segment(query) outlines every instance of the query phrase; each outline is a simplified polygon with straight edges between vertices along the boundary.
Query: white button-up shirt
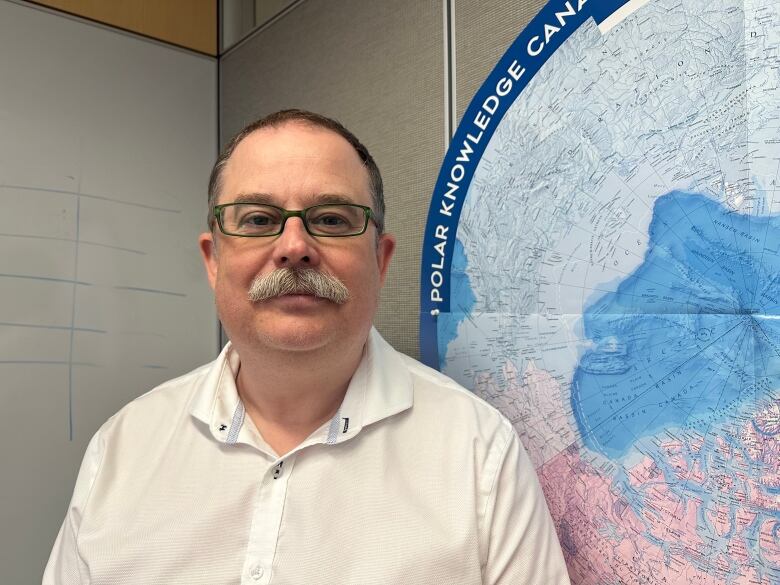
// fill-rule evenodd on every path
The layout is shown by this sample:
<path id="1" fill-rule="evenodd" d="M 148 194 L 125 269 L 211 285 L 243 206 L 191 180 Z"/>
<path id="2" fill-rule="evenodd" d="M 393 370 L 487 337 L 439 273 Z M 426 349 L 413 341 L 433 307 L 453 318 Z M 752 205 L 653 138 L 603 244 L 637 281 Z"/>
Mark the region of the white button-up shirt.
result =
<path id="1" fill-rule="evenodd" d="M 362 359 L 337 414 L 294 450 L 278 458 L 246 415 L 234 384 L 240 358 L 229 344 L 215 362 L 164 384 L 130 403 L 103 425 L 88 445 L 67 514 L 43 576 L 43 585 L 219 585 L 223 584 L 348 585 L 524 585 L 556 585 L 569 583 L 562 555 L 535 472 L 511 425 L 496 410 L 448 378 L 395 351 L 373 330 Z"/>

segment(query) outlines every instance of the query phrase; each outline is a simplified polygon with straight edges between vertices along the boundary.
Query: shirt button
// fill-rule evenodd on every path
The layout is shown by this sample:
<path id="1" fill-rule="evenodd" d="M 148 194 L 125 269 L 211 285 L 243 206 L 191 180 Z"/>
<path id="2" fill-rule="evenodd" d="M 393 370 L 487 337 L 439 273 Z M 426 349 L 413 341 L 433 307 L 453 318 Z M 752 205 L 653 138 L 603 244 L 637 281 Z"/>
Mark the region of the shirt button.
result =
<path id="1" fill-rule="evenodd" d="M 262 566 L 258 565 L 255 565 L 251 568 L 250 573 L 251 577 L 255 580 L 260 580 L 264 574 L 264 570 Z"/>

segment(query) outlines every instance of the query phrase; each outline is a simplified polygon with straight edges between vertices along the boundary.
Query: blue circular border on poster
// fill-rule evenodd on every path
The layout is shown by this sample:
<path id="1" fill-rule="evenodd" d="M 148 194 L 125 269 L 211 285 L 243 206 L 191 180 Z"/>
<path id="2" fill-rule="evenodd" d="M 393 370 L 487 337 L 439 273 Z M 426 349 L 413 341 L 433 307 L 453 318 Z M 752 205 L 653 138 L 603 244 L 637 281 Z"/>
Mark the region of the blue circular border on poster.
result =
<path id="1" fill-rule="evenodd" d="M 520 34 L 505 53 L 479 90 L 467 109 L 447 151 L 436 183 L 428 213 L 423 245 L 421 268 L 420 327 L 419 341 L 422 361 L 432 367 L 439 369 L 439 357 L 437 319 L 439 314 L 450 312 L 450 284 L 452 256 L 461 210 L 473 176 L 488 143 L 509 108 L 544 64 L 555 52 L 589 17 L 600 27 L 623 8 L 638 0 L 550 0 Z"/>

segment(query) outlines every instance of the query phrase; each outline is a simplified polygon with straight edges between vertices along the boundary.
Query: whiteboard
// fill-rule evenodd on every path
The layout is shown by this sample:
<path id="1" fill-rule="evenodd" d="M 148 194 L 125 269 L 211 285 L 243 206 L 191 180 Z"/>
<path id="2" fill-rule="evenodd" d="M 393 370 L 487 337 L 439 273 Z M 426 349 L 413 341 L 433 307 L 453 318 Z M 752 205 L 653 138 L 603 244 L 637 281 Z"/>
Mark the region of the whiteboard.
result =
<path id="1" fill-rule="evenodd" d="M 23 4 L 0 0 L 0 399 L 0 584 L 38 583 L 67 506 L 86 443 L 99 426 L 121 406 L 160 383 L 214 358 L 218 349 L 218 331 L 212 296 L 198 255 L 196 237 L 205 228 L 207 179 L 217 153 L 217 60 Z"/>

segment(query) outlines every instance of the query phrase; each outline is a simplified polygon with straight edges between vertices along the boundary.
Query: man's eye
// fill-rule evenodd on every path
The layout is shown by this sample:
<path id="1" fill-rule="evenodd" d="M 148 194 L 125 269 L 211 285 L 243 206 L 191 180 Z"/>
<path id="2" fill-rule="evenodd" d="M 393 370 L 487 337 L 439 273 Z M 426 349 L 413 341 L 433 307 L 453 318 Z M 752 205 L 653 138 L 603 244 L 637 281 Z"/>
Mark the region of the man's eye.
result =
<path id="1" fill-rule="evenodd" d="M 348 223 L 343 217 L 336 215 L 332 214 L 328 214 L 315 218 L 314 223 L 325 226 L 341 226 Z"/>
<path id="2" fill-rule="evenodd" d="M 253 214 L 248 214 L 243 217 L 240 222 L 240 225 L 253 226 L 269 226 L 272 222 L 272 218 L 265 214 L 259 213 L 251 213 Z"/>

